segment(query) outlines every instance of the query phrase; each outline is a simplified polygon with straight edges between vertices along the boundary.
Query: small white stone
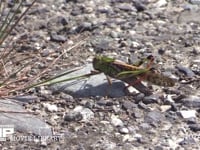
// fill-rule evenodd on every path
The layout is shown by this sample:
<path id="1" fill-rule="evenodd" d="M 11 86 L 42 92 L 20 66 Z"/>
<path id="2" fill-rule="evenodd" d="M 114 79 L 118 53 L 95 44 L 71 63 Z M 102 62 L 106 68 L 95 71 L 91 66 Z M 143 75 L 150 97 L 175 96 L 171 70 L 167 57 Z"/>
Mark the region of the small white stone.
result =
<path id="1" fill-rule="evenodd" d="M 136 33 L 136 31 L 135 30 L 131 30 L 127 32 L 131 35 L 135 35 Z"/>
<path id="2" fill-rule="evenodd" d="M 132 43 L 132 47 L 135 48 L 139 47 L 141 45 L 137 42 L 133 41 Z"/>
<path id="3" fill-rule="evenodd" d="M 167 139 L 168 145 L 169 143 L 170 148 L 176 149 L 179 145 L 178 145 L 176 140 L 174 139 Z"/>
<path id="4" fill-rule="evenodd" d="M 42 140 L 41 142 L 41 146 L 46 147 L 47 145 L 47 141 L 46 140 Z"/>
<path id="5" fill-rule="evenodd" d="M 75 112 L 79 112 L 82 116 L 83 117 L 81 121 L 87 122 L 88 121 L 94 118 L 94 114 L 89 108 L 85 108 L 82 106 L 78 106 L 76 107 L 75 107 L 73 111 Z"/>
<path id="6" fill-rule="evenodd" d="M 72 110 L 75 112 L 81 112 L 83 110 L 83 106 L 77 106 Z"/>
<path id="7" fill-rule="evenodd" d="M 161 130 L 164 131 L 168 131 L 172 126 L 172 124 L 168 122 L 166 122 L 163 126 Z"/>
<path id="8" fill-rule="evenodd" d="M 50 112 L 54 112 L 58 111 L 58 107 L 55 105 L 54 105 L 47 103 L 43 103 L 43 107 L 46 109 Z"/>
<path id="9" fill-rule="evenodd" d="M 167 3 L 167 1 L 165 0 L 160 0 L 154 4 L 154 7 L 158 7 L 156 8 L 161 7 L 162 7 L 166 5 Z"/>
<path id="10" fill-rule="evenodd" d="M 172 98 L 173 95 L 167 95 L 166 99 L 167 97 L 167 101 L 172 102 L 170 103 L 174 103 L 174 100 Z"/>
<path id="11" fill-rule="evenodd" d="M 139 91 L 133 87 L 131 86 L 130 85 L 127 89 L 129 93 L 139 93 Z"/>
<path id="12" fill-rule="evenodd" d="M 128 134 L 126 134 L 125 136 L 124 134 L 122 141 L 125 142 L 129 142 L 136 141 L 136 140 L 132 135 Z"/>
<path id="13" fill-rule="evenodd" d="M 129 130 L 125 127 L 123 127 L 119 129 L 119 132 L 123 134 L 128 134 L 129 132 Z"/>
<path id="14" fill-rule="evenodd" d="M 82 121 L 88 121 L 94 118 L 94 114 L 89 108 L 85 108 L 80 112 L 83 118 Z"/>
<path id="15" fill-rule="evenodd" d="M 195 118 L 196 116 L 196 111 L 194 110 L 183 110 L 181 111 L 180 112 L 181 116 L 185 119 L 190 118 Z"/>
<path id="16" fill-rule="evenodd" d="M 160 105 L 161 112 L 165 112 L 171 109 L 171 105 L 162 105 L 161 107 Z"/>
<path id="17" fill-rule="evenodd" d="M 115 127 L 119 126 L 119 127 L 124 125 L 121 119 L 120 120 L 117 116 L 113 115 L 111 117 L 111 124 L 115 126 Z"/>

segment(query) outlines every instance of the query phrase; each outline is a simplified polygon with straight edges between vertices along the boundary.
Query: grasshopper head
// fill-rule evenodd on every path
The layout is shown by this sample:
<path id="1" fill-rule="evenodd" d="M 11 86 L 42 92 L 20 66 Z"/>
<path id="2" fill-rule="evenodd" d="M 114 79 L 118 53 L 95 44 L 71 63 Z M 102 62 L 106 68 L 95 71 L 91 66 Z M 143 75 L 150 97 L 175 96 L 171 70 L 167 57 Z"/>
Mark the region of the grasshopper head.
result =
<path id="1" fill-rule="evenodd" d="M 115 59 L 104 56 L 95 56 L 92 63 L 93 63 L 93 66 L 95 70 L 97 70 L 102 71 L 102 67 L 103 68 L 108 64 L 114 61 Z"/>

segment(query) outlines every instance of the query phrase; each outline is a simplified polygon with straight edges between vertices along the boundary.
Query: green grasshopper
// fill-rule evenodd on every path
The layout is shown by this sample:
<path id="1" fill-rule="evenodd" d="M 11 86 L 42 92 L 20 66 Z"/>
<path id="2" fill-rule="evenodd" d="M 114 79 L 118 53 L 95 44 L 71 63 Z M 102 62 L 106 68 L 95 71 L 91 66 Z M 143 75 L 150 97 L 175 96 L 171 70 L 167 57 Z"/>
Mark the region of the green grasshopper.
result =
<path id="1" fill-rule="evenodd" d="M 70 78 L 54 81 L 54 79 L 58 79 L 57 78 L 65 75 L 77 70 L 73 70 L 60 75 L 52 78 L 48 80 L 32 85 L 27 88 L 30 88 L 35 87 L 43 85 L 50 85 L 56 83 L 73 80 L 78 79 L 86 78 L 91 76 L 92 75 L 98 74 L 103 72 L 106 75 L 109 82 L 111 85 L 111 83 L 108 77 L 110 77 L 118 79 L 123 81 L 129 84 L 129 86 L 133 86 L 138 90 L 143 93 L 147 95 L 151 94 L 151 93 L 148 88 L 143 85 L 140 81 L 145 80 L 154 84 L 161 86 L 174 86 L 175 83 L 174 80 L 159 73 L 156 73 L 153 68 L 150 67 L 153 61 L 153 56 L 149 55 L 146 59 L 142 59 L 137 65 L 131 65 L 121 61 L 117 60 L 116 59 L 104 56 L 98 56 L 94 57 L 92 64 L 95 71 L 91 71 L 91 73 L 86 74 Z M 146 68 L 140 67 L 145 61 L 149 61 L 149 63 Z"/>
<path id="2" fill-rule="evenodd" d="M 134 77 L 140 77 L 146 80 L 147 81 L 152 83 L 156 85 L 163 86 L 170 86 L 168 87 L 174 86 L 175 83 L 174 80 L 159 73 L 156 73 L 154 69 L 155 68 L 150 68 L 150 66 L 146 67 L 148 68 L 143 68 L 125 63 L 116 59 L 103 56 L 98 56 L 93 59 L 93 65 L 94 69 L 104 73 L 109 76 L 123 81 L 124 80 L 127 78 Z M 153 60 L 152 56 L 148 56 L 146 59 L 142 60 L 140 64 L 147 60 L 150 60 L 150 64 L 148 64 L 149 66 L 152 62 Z"/>
<path id="3" fill-rule="evenodd" d="M 145 80 L 152 83 L 156 85 L 162 86 L 166 86 L 170 87 L 175 85 L 175 81 L 172 79 L 160 73 L 156 73 L 154 68 L 151 68 L 151 64 L 152 64 L 154 59 L 152 55 L 151 55 L 146 58 L 147 59 L 142 59 L 140 62 L 135 65 L 131 65 L 121 61 L 117 60 L 116 59 L 103 56 L 96 56 L 93 60 L 93 65 L 94 69 L 104 73 L 106 75 L 123 81 L 129 84 L 129 86 L 134 86 L 136 89 L 145 94 L 148 95 L 152 94 L 149 90 L 149 89 L 144 86 L 140 81 L 143 80 Z M 146 68 L 138 67 L 141 66 L 145 61 L 149 61 Z M 107 78 L 109 82 L 109 78 L 107 76 Z"/>

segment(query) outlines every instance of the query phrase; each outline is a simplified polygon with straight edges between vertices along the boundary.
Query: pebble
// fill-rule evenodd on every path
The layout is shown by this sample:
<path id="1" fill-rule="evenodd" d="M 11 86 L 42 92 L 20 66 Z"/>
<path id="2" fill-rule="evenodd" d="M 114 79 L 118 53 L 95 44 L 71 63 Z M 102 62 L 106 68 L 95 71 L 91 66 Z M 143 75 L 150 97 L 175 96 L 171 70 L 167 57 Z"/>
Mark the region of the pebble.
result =
<path id="1" fill-rule="evenodd" d="M 170 105 L 162 105 L 161 107 L 160 105 L 161 112 L 165 112 L 171 109 L 173 107 Z"/>
<path id="2" fill-rule="evenodd" d="M 195 132 L 196 132 L 200 131 L 200 124 L 189 124 L 189 128 Z"/>
<path id="3" fill-rule="evenodd" d="M 80 113 L 81 113 L 83 119 L 82 120 L 82 121 L 87 122 L 93 119 L 94 119 L 94 115 L 93 110 L 92 112 L 89 108 L 86 108 L 82 109 Z"/>
<path id="4" fill-rule="evenodd" d="M 200 0 L 189 0 L 189 1 L 191 4 L 200 5 Z"/>
<path id="5" fill-rule="evenodd" d="M 42 104 L 45 109 L 50 112 L 57 112 L 58 111 L 58 107 L 56 105 L 47 103 L 44 103 Z"/>
<path id="6" fill-rule="evenodd" d="M 122 127 L 124 125 L 123 121 L 116 116 L 114 115 L 112 115 L 111 118 L 111 124 L 115 126 L 116 127 Z"/>
<path id="7" fill-rule="evenodd" d="M 83 23 L 76 27 L 75 31 L 79 33 L 80 32 L 87 31 L 91 31 L 93 28 L 91 23 L 89 22 L 83 22 Z"/>
<path id="8" fill-rule="evenodd" d="M 45 147 L 47 147 L 47 141 L 46 140 L 42 140 L 40 146 L 44 148 Z"/>
<path id="9" fill-rule="evenodd" d="M 64 118 L 65 121 L 79 121 L 81 120 L 83 122 L 87 122 L 94 118 L 94 114 L 89 108 L 85 108 L 82 106 L 76 106 L 73 110 L 65 115 Z"/>
<path id="10" fill-rule="evenodd" d="M 122 105 L 122 108 L 126 110 L 134 110 L 132 109 L 137 108 L 137 105 L 134 103 L 130 101 L 124 101 Z"/>
<path id="11" fill-rule="evenodd" d="M 52 32 L 50 36 L 50 40 L 56 42 L 63 42 L 67 41 L 67 37 L 63 36 L 65 35 L 60 35 L 55 32 Z"/>
<path id="12" fill-rule="evenodd" d="M 184 106 L 192 108 L 200 108 L 200 97 L 196 96 L 190 96 L 188 97 L 184 98 L 181 100 L 181 104 L 182 102 Z"/>
<path id="13" fill-rule="evenodd" d="M 158 103 L 157 102 L 159 101 L 159 97 L 156 95 L 152 95 L 144 97 L 144 99 L 142 100 L 144 104 Z"/>
<path id="14" fill-rule="evenodd" d="M 137 109 L 133 109 L 132 112 L 131 116 L 133 116 L 135 118 L 139 118 L 143 117 L 143 112 L 142 112 Z"/>
<path id="15" fill-rule="evenodd" d="M 165 0 L 158 0 L 154 5 L 154 7 L 162 7 L 166 5 L 167 5 L 167 1 Z"/>
<path id="16" fill-rule="evenodd" d="M 133 1 L 134 3 L 134 5 L 138 12 L 139 12 L 143 11 L 147 9 L 146 4 L 145 6 L 142 2 L 138 1 Z"/>
<path id="17" fill-rule="evenodd" d="M 142 123 L 138 126 L 143 130 L 148 130 L 152 128 L 148 123 Z"/>
<path id="18" fill-rule="evenodd" d="M 145 116 L 144 121 L 148 123 L 156 123 L 163 122 L 165 119 L 164 115 L 160 112 L 156 111 L 151 111 L 153 112 L 150 112 Z"/>
<path id="19" fill-rule="evenodd" d="M 196 110 L 181 110 L 180 112 L 181 116 L 185 119 L 192 118 L 194 117 L 195 119 L 196 115 Z"/>
<path id="20" fill-rule="evenodd" d="M 60 97 L 61 99 L 65 99 L 67 101 L 72 101 L 73 99 L 74 98 L 70 95 L 63 92 L 61 94 L 60 92 Z"/>
<path id="21" fill-rule="evenodd" d="M 145 96 L 145 94 L 141 93 L 139 94 L 134 97 L 134 101 L 137 103 L 139 103 L 141 100 L 142 102 L 142 100 Z"/>
<path id="22" fill-rule="evenodd" d="M 11 99 L 14 99 L 18 101 L 28 103 L 32 103 L 40 98 L 36 97 L 38 96 L 28 95 L 25 95 L 21 96 L 16 96 Z"/>
<path id="23" fill-rule="evenodd" d="M 180 65 L 177 65 L 176 67 L 180 72 L 184 73 L 187 77 L 191 78 L 195 76 L 195 73 L 190 69 Z"/>
<path id="24" fill-rule="evenodd" d="M 132 6 L 127 3 L 128 4 L 124 3 L 122 3 L 118 5 L 118 8 L 124 11 L 133 11 L 134 10 L 133 6 Z"/>
<path id="25" fill-rule="evenodd" d="M 180 143 L 179 141 L 179 145 L 184 145 L 184 146 L 188 145 L 188 146 L 192 144 L 197 144 L 193 138 L 191 137 L 187 137 L 189 138 L 184 138 Z"/>
<path id="26" fill-rule="evenodd" d="M 128 128 L 124 127 L 120 128 L 119 129 L 119 133 L 124 134 L 128 134 L 129 132 Z"/>
<path id="27" fill-rule="evenodd" d="M 78 122 L 76 121 L 81 121 L 83 117 L 82 116 L 80 112 L 68 112 L 70 113 L 66 113 L 64 116 L 64 121 L 70 122 L 73 121 Z"/>

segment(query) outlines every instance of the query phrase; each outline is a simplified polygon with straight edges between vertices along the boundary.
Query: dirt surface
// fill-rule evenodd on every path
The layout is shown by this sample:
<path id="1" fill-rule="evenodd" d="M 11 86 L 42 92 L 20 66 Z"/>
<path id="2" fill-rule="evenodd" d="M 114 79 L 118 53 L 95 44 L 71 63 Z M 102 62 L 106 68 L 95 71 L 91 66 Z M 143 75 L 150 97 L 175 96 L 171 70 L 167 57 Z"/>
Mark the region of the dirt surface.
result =
<path id="1" fill-rule="evenodd" d="M 48 73 L 42 77 L 47 78 L 60 72 L 90 63 L 96 54 L 100 54 L 116 58 L 126 62 L 134 62 L 139 59 L 152 54 L 155 58 L 155 67 L 168 76 L 176 80 L 176 85 L 173 87 L 160 87 L 152 85 L 147 85 L 153 92 L 151 96 L 146 96 L 142 93 L 113 98 L 100 96 L 77 97 L 61 91 L 53 91 L 48 87 L 39 87 L 28 91 L 28 95 L 37 97 L 30 101 L 30 97 L 23 100 L 28 102 L 23 103 L 24 108 L 48 124 L 54 132 L 47 140 L 42 140 L 34 135 L 34 138 L 29 141 L 20 139 L 12 141 L 0 142 L 1 149 L 42 149 L 91 150 L 95 149 L 108 150 L 118 149 L 116 150 L 154 149 L 158 150 L 171 149 L 200 149 L 200 89 L 200 66 L 200 21 L 199 13 L 200 11 L 200 1 L 193 1 L 179 0 L 175 1 L 157 0 L 81 0 L 39 0 L 32 8 L 16 28 L 13 34 L 15 40 L 17 55 L 21 58 L 24 56 L 36 56 L 31 61 L 36 63 L 29 68 L 28 76 L 34 77 L 40 72 L 45 69 L 62 53 L 64 53 L 57 63 L 53 63 L 50 67 Z M 25 136 L 33 137 L 31 133 L 15 131 L 16 137 Z"/>

